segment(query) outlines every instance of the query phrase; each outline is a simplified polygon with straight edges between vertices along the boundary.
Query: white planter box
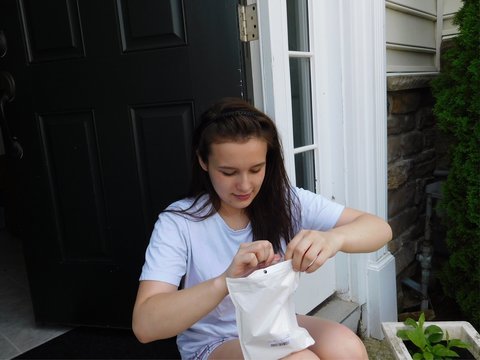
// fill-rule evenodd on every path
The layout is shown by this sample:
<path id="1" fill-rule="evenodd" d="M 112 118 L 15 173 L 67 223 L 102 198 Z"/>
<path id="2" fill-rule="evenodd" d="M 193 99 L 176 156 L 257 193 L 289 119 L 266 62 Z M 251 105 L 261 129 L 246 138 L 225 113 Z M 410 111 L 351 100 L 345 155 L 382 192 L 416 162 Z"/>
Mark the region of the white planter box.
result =
<path id="1" fill-rule="evenodd" d="M 471 348 L 468 350 L 472 353 L 476 360 L 480 360 L 480 335 L 469 322 L 461 321 L 440 321 L 436 322 L 424 322 L 424 328 L 430 325 L 434 324 L 440 327 L 444 332 L 448 331 L 450 339 L 456 338 L 462 340 L 463 342 L 471 344 Z M 391 348 L 397 360 L 411 360 L 412 358 L 402 340 L 396 334 L 398 330 L 410 328 L 401 322 L 383 322 L 382 327 L 385 337 Z"/>

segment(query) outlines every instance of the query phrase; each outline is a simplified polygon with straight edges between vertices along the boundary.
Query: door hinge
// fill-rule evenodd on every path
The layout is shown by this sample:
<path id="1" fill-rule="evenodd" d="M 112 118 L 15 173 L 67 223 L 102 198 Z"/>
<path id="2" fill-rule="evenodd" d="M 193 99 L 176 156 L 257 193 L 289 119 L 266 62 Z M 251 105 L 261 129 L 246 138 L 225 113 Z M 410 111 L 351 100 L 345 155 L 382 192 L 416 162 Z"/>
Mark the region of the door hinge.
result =
<path id="1" fill-rule="evenodd" d="M 258 38 L 258 30 L 257 7 L 256 3 L 249 5 L 238 5 L 238 12 L 240 32 L 240 41 L 247 42 L 259 39 Z"/>

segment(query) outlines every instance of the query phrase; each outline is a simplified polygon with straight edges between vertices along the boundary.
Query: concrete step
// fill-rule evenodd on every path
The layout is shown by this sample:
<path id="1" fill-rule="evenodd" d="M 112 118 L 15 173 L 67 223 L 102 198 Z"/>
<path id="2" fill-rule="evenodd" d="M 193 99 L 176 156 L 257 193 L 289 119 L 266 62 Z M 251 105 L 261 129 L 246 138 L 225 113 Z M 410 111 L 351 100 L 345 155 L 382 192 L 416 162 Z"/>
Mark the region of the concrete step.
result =
<path id="1" fill-rule="evenodd" d="M 354 302 L 345 301 L 334 295 L 328 299 L 312 312 L 310 315 L 324 319 L 332 320 L 333 321 L 344 324 L 356 333 L 358 332 L 360 319 L 361 315 L 361 309 L 360 305 Z"/>

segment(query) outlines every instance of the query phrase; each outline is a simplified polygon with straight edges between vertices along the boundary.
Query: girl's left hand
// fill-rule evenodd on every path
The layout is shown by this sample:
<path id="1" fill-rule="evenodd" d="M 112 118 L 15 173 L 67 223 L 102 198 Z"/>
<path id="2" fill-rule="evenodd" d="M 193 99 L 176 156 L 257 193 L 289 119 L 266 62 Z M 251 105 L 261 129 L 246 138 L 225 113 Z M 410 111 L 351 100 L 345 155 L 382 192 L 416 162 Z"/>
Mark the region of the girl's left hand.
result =
<path id="1" fill-rule="evenodd" d="M 286 249 L 285 260 L 292 259 L 292 266 L 294 270 L 309 273 L 311 273 L 315 271 L 324 264 L 327 260 L 335 255 L 341 249 L 341 238 L 335 234 L 330 232 L 324 232 L 313 230 L 301 230 L 289 243 Z"/>

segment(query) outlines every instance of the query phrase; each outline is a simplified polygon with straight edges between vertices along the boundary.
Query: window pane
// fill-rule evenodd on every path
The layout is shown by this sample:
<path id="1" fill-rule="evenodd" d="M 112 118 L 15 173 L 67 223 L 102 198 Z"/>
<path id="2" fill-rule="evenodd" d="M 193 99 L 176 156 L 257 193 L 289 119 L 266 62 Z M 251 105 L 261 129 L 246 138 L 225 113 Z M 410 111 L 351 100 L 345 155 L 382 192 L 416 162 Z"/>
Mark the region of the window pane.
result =
<path id="1" fill-rule="evenodd" d="M 313 124 L 312 117 L 311 94 L 310 69 L 310 58 L 290 58 L 290 68 L 292 103 L 292 116 L 294 136 L 294 148 L 313 144 Z"/>
<path id="2" fill-rule="evenodd" d="M 287 0 L 287 11 L 288 33 L 289 51 L 309 51 L 308 17 L 308 0 Z"/>
<path id="3" fill-rule="evenodd" d="M 295 164 L 296 182 L 296 186 L 309 190 L 316 193 L 315 170 L 315 158 L 313 150 L 307 152 L 295 154 Z"/>

